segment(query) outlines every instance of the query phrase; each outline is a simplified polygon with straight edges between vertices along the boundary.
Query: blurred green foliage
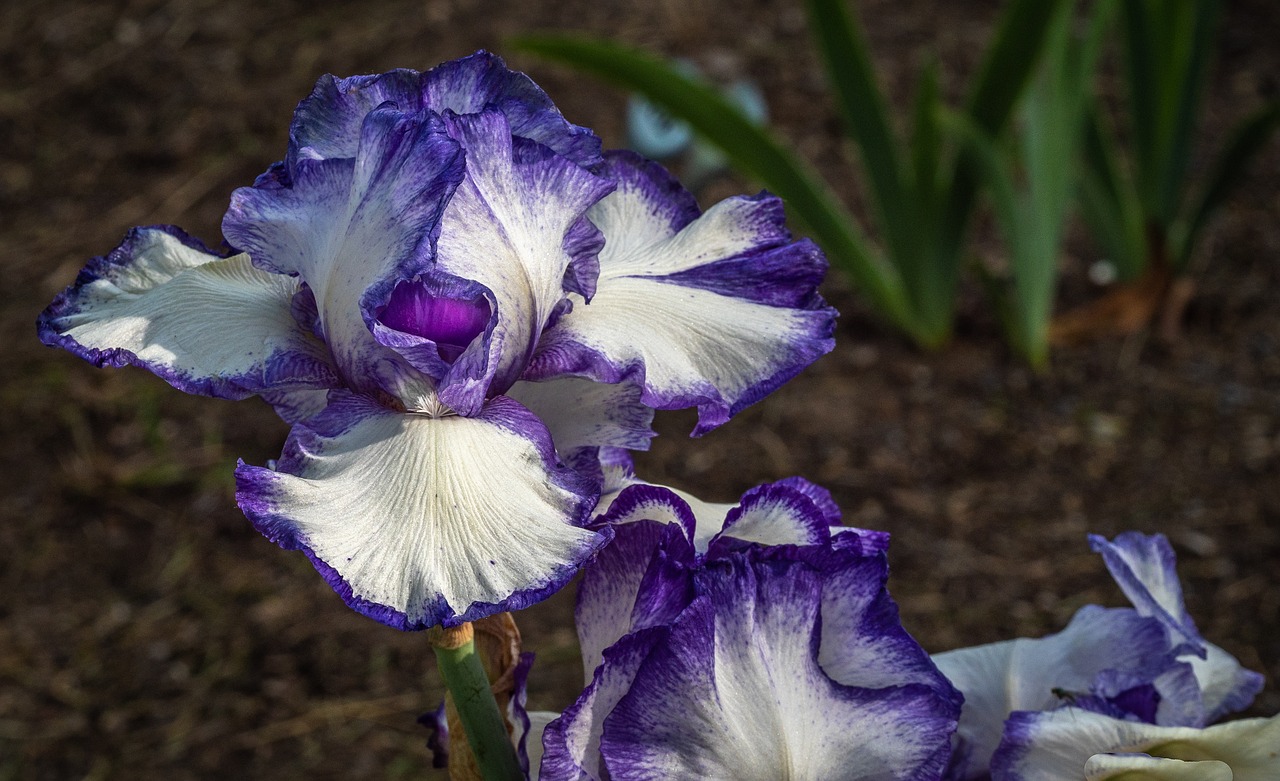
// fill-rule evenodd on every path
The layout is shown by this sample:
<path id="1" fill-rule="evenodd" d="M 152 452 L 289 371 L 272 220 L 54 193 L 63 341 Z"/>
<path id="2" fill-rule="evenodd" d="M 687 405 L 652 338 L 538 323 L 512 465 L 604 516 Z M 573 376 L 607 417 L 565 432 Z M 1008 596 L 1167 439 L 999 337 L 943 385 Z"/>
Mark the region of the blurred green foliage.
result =
<path id="1" fill-rule="evenodd" d="M 1280 103 L 1272 101 L 1241 122 L 1219 153 L 1208 177 L 1193 182 L 1189 169 L 1222 4 L 1216 0 L 1122 0 L 1119 29 L 1126 93 L 1119 120 L 1126 133 L 1122 143 L 1114 121 L 1100 103 L 1093 103 L 1085 130 L 1085 171 L 1080 204 L 1093 236 L 1102 244 L 1122 280 L 1133 280 L 1152 267 L 1186 273 L 1201 233 L 1280 121 Z"/>

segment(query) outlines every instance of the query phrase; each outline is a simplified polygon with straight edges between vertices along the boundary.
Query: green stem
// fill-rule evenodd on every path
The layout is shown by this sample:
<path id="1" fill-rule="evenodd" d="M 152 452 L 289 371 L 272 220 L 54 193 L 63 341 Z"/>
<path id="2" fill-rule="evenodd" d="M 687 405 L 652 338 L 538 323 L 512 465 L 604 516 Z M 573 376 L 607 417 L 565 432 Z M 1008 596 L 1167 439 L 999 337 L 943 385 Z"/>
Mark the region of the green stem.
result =
<path id="1" fill-rule="evenodd" d="M 466 624 L 457 628 L 429 630 L 429 638 L 434 648 L 441 677 L 451 695 L 477 766 L 485 781 L 519 781 L 524 778 L 513 743 L 490 687 L 490 682 L 476 653 L 471 625 Z"/>

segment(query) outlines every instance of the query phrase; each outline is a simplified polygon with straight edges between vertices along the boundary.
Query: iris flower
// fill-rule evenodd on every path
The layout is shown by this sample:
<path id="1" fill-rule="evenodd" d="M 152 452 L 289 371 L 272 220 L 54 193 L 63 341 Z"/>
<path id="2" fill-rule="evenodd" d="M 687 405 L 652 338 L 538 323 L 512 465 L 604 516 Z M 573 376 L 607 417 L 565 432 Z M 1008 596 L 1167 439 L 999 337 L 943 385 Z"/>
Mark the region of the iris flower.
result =
<path id="1" fill-rule="evenodd" d="M 578 594 L 577 619 L 588 685 L 576 703 L 544 727 L 540 779 L 775 778 L 846 779 L 937 779 L 945 766 L 961 699 L 904 629 L 886 589 L 885 536 L 853 529 L 831 533 L 839 518 L 826 491 L 796 478 L 751 490 L 737 506 L 704 504 L 659 486 L 634 483 L 614 495 L 595 522 L 613 527 L 616 538 L 586 569 Z M 702 541 L 698 532 L 716 517 L 717 533 Z"/>
<path id="2" fill-rule="evenodd" d="M 424 73 L 407 70 L 343 79 L 324 76 L 294 114 L 286 156 L 249 187 L 236 190 L 222 224 L 229 251 L 214 251 L 172 226 L 137 228 L 110 255 L 92 261 L 38 320 L 41 338 L 101 366 L 140 365 L 187 392 L 237 399 L 260 394 L 293 426 L 279 461 L 266 467 L 238 466 L 237 503 L 260 531 L 284 548 L 301 549 L 351 608 L 404 630 L 453 624 L 534 603 L 560 587 L 609 537 L 608 530 L 584 528 L 600 491 L 596 448 L 646 448 L 653 409 L 698 407 L 697 434 L 720 425 L 830 349 L 834 314 L 815 292 L 826 262 L 812 242 L 789 240 L 779 199 L 766 195 L 731 198 L 701 213 L 692 197 L 660 167 L 627 152 L 604 153 L 592 132 L 568 123 L 536 84 L 480 52 Z"/>
<path id="3" fill-rule="evenodd" d="M 1203 639 L 1185 608 L 1174 554 L 1165 536 L 1128 532 L 1111 541 L 1091 535 L 1090 542 L 1134 607 L 1124 608 L 1083 607 L 1061 633 L 1038 639 L 1024 638 L 938 654 L 933 659 L 965 696 L 950 779 L 977 779 L 990 772 L 994 781 L 1029 781 L 1033 779 L 1082 778 L 1085 761 L 1094 755 L 1142 751 L 1144 737 L 1193 734 L 1225 715 L 1247 707 L 1264 684 L 1261 676 L 1245 669 L 1227 652 Z M 1051 774 L 1037 763 L 1061 748 L 1048 746 L 1064 734 L 1079 761 L 1066 776 Z M 1095 771 L 1128 767 L 1139 760 L 1101 757 L 1093 763 Z"/>

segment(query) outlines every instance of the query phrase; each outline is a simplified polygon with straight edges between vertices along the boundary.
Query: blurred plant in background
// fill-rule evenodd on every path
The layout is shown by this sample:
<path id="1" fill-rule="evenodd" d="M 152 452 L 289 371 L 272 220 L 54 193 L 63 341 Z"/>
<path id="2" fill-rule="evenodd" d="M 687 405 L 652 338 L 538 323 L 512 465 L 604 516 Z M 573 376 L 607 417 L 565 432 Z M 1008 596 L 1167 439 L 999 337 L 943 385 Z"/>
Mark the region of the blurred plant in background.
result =
<path id="1" fill-rule="evenodd" d="M 1280 106 L 1271 103 L 1243 122 L 1223 149 L 1211 174 L 1194 187 L 1189 160 L 1220 5 L 1212 0 L 1178 3 L 1124 0 L 1119 13 L 1128 98 L 1124 119 L 1132 164 L 1126 166 L 1114 124 L 1095 97 L 1096 67 L 1117 10 L 1116 3 L 1009 2 L 962 107 L 949 109 L 941 98 L 937 68 L 929 64 L 920 77 L 906 135 L 898 132 L 876 78 L 865 37 L 844 0 L 808 0 L 809 21 L 849 134 L 858 146 L 880 245 L 876 245 L 813 169 L 713 90 L 649 55 L 608 42 L 561 34 L 524 38 L 516 45 L 607 79 L 638 92 L 719 146 L 738 168 L 784 198 L 797 217 L 885 319 L 923 347 L 940 348 L 951 336 L 957 286 L 968 243 L 967 229 L 982 188 L 987 189 L 1009 253 L 1007 279 L 982 273 L 1012 345 L 1036 369 L 1046 365 L 1050 343 L 1144 327 L 1162 306 L 1174 325 L 1190 289 L 1173 277 L 1185 274 L 1204 227 L 1280 121 Z M 1121 280 L 1132 282 L 1091 305 L 1052 322 L 1059 251 L 1069 218 L 1077 203 Z"/>
<path id="2" fill-rule="evenodd" d="M 1280 102 L 1272 101 L 1243 120 L 1220 149 L 1208 174 L 1202 176 L 1191 165 L 1222 3 L 1212 0 L 1171 3 L 1148 0 L 1125 0 L 1121 5 L 1119 39 L 1124 71 L 1125 100 L 1114 120 L 1100 100 L 1091 105 L 1085 128 L 1081 207 L 1093 238 L 1101 245 L 1118 278 L 1127 284 L 1096 304 L 1065 316 L 1056 328 L 1059 339 L 1067 340 L 1101 329 L 1123 332 L 1137 331 L 1159 316 L 1162 334 L 1172 338 L 1192 290 L 1189 278 L 1199 242 L 1208 224 L 1280 122 Z"/>
<path id="3" fill-rule="evenodd" d="M 1004 143 L 978 127 L 963 114 L 947 112 L 945 125 L 977 160 L 1006 246 L 1008 274 L 1000 278 L 987 272 L 983 275 L 1011 345 L 1035 368 L 1042 368 L 1048 360 L 1050 324 L 1060 248 L 1078 182 L 1075 163 L 1095 66 L 1115 5 L 1112 1 L 1096 3 L 1081 41 L 1073 33 L 1076 23 L 1074 5 L 1065 2 L 1056 7 L 1040 70 L 1021 105 L 1018 128 Z M 987 267 L 978 265 L 981 274 Z"/>

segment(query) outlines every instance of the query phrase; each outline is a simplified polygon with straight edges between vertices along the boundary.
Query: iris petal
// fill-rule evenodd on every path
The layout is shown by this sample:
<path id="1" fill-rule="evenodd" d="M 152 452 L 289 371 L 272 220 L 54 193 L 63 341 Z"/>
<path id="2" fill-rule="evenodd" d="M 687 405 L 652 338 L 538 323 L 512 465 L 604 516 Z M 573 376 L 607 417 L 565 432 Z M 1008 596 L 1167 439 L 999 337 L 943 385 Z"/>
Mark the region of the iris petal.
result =
<path id="1" fill-rule="evenodd" d="M 299 276 L 313 291 L 321 328 L 348 387 L 368 393 L 401 393 L 400 380 L 406 370 L 398 354 L 378 344 L 371 331 L 377 309 L 384 305 L 398 281 L 412 278 L 427 267 L 444 205 L 463 175 L 463 159 L 456 143 L 444 133 L 439 119 L 429 115 L 408 118 L 392 110 L 378 109 L 364 118 L 359 150 L 355 159 L 301 161 L 291 187 L 241 188 L 235 192 L 222 228 L 230 243 L 248 252 L 259 267 Z"/>
<path id="2" fill-rule="evenodd" d="M 609 153 L 602 173 L 618 182 L 618 188 L 587 213 L 605 236 L 595 294 L 590 304 L 571 296 L 574 306 L 544 336 L 529 372 L 533 379 L 573 373 L 612 383 L 628 376 L 644 386 L 643 402 L 661 410 L 697 406 L 700 420 L 694 434 L 707 432 L 783 383 L 833 347 L 834 313 L 815 292 L 827 266 L 822 254 L 810 241 L 791 242 L 785 227 L 781 201 L 770 196 L 727 199 L 700 216 L 682 189 L 661 167 L 626 153 Z"/>
<path id="3" fill-rule="evenodd" d="M 355 609 L 399 629 L 418 629 L 442 623 L 449 625 L 534 603 L 558 589 L 609 536 L 580 528 L 597 489 L 571 470 L 557 465 L 548 434 L 533 415 L 509 398 L 493 399 L 477 417 L 433 417 L 393 412 L 358 396 L 337 394 L 324 413 L 295 426 L 276 471 L 243 465 L 237 469 L 238 503 L 260 531 L 285 548 L 304 550 L 337 592 Z"/>
<path id="4" fill-rule="evenodd" d="M 337 386 L 340 379 L 324 344 L 300 325 L 291 313 L 291 301 L 298 288 L 297 279 L 256 269 L 245 254 L 225 258 L 206 249 L 202 244 L 173 227 L 134 228 L 114 252 L 89 264 L 76 281 L 40 317 L 37 328 L 44 343 L 62 347 L 100 366 L 136 365 L 148 369 L 185 392 L 237 399 L 258 393 Z"/>

